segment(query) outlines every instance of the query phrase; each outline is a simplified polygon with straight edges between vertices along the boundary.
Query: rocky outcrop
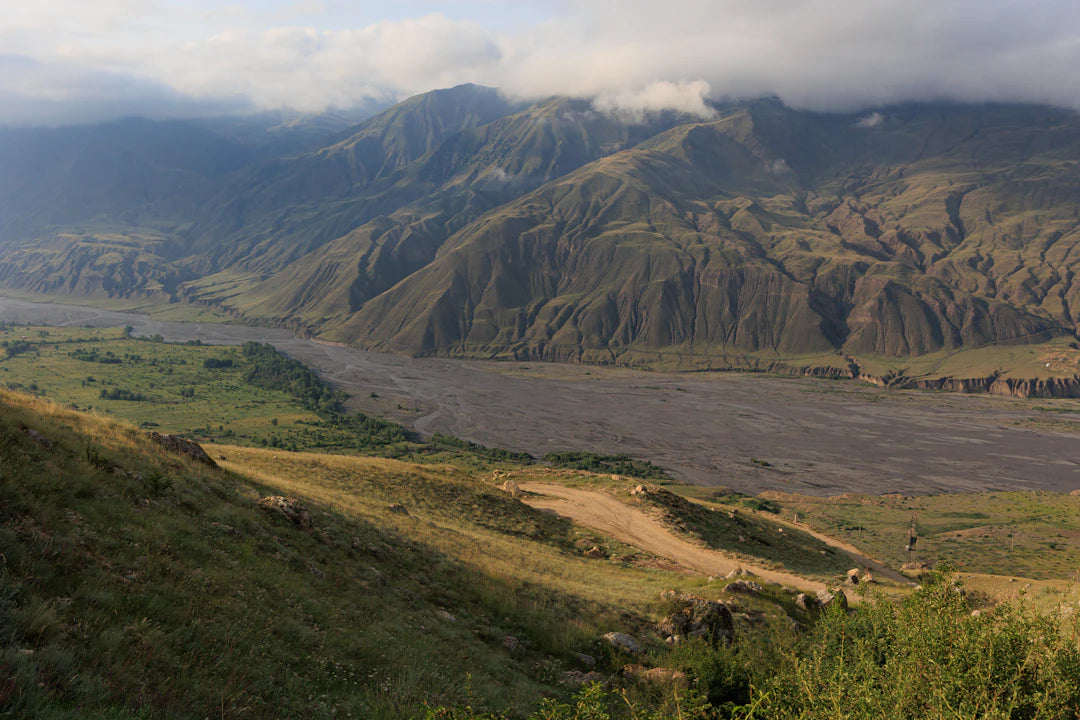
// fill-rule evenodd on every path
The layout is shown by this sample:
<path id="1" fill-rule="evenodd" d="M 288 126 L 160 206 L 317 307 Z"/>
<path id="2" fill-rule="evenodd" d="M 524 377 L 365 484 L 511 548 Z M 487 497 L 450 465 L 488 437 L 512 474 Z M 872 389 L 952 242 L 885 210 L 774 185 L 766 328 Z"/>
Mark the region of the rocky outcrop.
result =
<path id="1" fill-rule="evenodd" d="M 199 444 L 176 435 L 166 434 L 165 435 L 152 431 L 149 435 L 149 439 L 156 444 L 173 453 L 185 456 L 195 461 L 206 465 L 212 468 L 218 468 L 217 464 L 205 451 Z"/>
<path id="2" fill-rule="evenodd" d="M 644 652 L 644 648 L 638 640 L 628 634 L 620 632 L 609 632 L 602 636 L 603 641 L 617 649 L 632 655 L 640 654 Z"/>
<path id="3" fill-rule="evenodd" d="M 674 603 L 674 609 L 656 625 L 658 632 L 668 645 L 676 645 L 688 638 L 698 637 L 708 640 L 713 646 L 730 645 L 735 639 L 734 621 L 731 611 L 724 603 L 673 591 L 665 591 L 662 596 Z"/>
<path id="4" fill-rule="evenodd" d="M 1057 378 L 1005 378 L 996 373 L 986 377 L 964 378 L 947 377 L 926 379 L 895 379 L 891 381 L 881 378 L 870 378 L 862 375 L 860 379 L 900 389 L 917 389 L 971 394 L 986 393 L 994 395 L 1022 398 L 1080 398 L 1080 376 Z"/>
<path id="5" fill-rule="evenodd" d="M 763 590 L 762 586 L 755 582 L 749 581 L 736 580 L 730 583 L 724 588 L 725 592 L 733 594 L 741 594 L 755 596 L 760 594 Z"/>
<path id="6" fill-rule="evenodd" d="M 306 509 L 297 499 L 280 496 L 264 496 L 257 502 L 258 506 L 269 513 L 283 517 L 299 529 L 306 530 L 311 528 L 312 524 L 310 515 Z"/>

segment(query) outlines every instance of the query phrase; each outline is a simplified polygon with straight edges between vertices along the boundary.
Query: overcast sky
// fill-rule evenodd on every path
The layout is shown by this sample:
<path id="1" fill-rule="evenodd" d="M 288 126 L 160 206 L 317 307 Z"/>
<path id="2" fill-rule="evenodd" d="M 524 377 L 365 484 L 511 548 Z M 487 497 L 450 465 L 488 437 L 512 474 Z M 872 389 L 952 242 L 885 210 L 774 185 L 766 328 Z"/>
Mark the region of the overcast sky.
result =
<path id="1" fill-rule="evenodd" d="M 342 0 L 186 0 L 0 0 L 0 124 L 67 123 L 139 114 L 168 117 L 227 113 L 255 109 L 288 109 L 309 112 L 348 107 L 369 100 L 392 101 L 427 90 L 468 82 L 493 85 L 522 98 L 566 93 L 597 98 L 600 106 L 637 111 L 668 106 L 705 114 L 704 98 L 778 96 L 793 107 L 849 111 L 904 100 L 1030 101 L 1080 107 L 1080 2 L 1052 0 L 587 0 L 399 0 L 395 2 L 346 2 Z"/>

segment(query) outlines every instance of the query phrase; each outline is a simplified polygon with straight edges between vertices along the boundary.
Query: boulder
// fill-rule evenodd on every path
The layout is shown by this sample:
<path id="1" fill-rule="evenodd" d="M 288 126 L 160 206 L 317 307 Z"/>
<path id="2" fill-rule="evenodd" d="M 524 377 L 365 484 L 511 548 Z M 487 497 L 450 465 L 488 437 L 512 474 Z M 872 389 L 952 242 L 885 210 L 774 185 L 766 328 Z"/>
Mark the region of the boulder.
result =
<path id="1" fill-rule="evenodd" d="M 804 593 L 800 593 L 794 597 L 795 606 L 802 610 L 808 611 L 818 606 L 820 602 L 815 598 Z"/>
<path id="2" fill-rule="evenodd" d="M 503 640 L 503 647 L 508 651 L 512 653 L 520 647 L 520 641 L 517 637 L 507 634 Z"/>
<path id="3" fill-rule="evenodd" d="M 670 645 L 675 645 L 690 637 L 700 637 L 706 639 L 715 647 L 732 644 L 735 638 L 734 624 L 731 611 L 724 603 L 666 590 L 661 597 L 673 600 L 676 609 L 657 623 L 658 634 Z"/>
<path id="4" fill-rule="evenodd" d="M 518 498 L 522 496 L 523 492 L 515 481 L 508 479 L 500 486 L 502 490 L 509 494 L 511 497 Z"/>
<path id="5" fill-rule="evenodd" d="M 853 568 L 847 571 L 846 578 L 846 582 L 849 584 L 854 586 L 859 584 L 860 580 L 860 574 L 858 568 Z"/>
<path id="6" fill-rule="evenodd" d="M 310 529 L 312 525 L 310 516 L 306 508 L 295 499 L 282 496 L 265 496 L 258 501 L 257 505 L 272 514 L 280 514 L 297 527 L 304 530 Z"/>
<path id="7" fill-rule="evenodd" d="M 742 594 L 754 596 L 759 595 L 763 590 L 762 586 L 755 582 L 751 581 L 744 581 L 739 580 L 729 583 L 724 589 L 726 592 L 734 594 Z"/>
<path id="8" fill-rule="evenodd" d="M 148 436 L 151 441 L 172 453 L 185 456 L 195 461 L 216 469 L 217 464 L 205 451 L 199 444 L 176 435 L 168 434 L 164 435 L 157 432 L 151 432 Z"/>
<path id="9" fill-rule="evenodd" d="M 592 559 L 605 559 L 607 556 L 605 552 L 599 547 L 594 545 L 583 553 L 585 557 Z"/>
<path id="10" fill-rule="evenodd" d="M 757 577 L 754 573 L 745 569 L 740 566 L 726 575 L 726 579 L 731 580 L 740 577 Z"/>
<path id="11" fill-rule="evenodd" d="M 409 515 L 407 508 L 403 505 L 399 503 L 393 503 L 388 506 L 388 510 L 393 513 L 407 515 Z"/>
<path id="12" fill-rule="evenodd" d="M 574 659 L 579 665 L 588 669 L 595 667 L 597 661 L 593 656 L 582 653 L 574 653 L 573 655 Z"/>
<path id="13" fill-rule="evenodd" d="M 627 634 L 619 632 L 610 632 L 603 635 L 602 639 L 610 645 L 615 648 L 634 655 L 644 653 L 644 648 L 638 640 Z"/>
<path id="14" fill-rule="evenodd" d="M 837 604 L 844 610 L 848 610 L 848 602 L 845 594 L 842 590 L 836 589 L 834 590 L 826 590 L 820 591 L 817 595 L 818 602 L 824 607 L 828 607 Z"/>

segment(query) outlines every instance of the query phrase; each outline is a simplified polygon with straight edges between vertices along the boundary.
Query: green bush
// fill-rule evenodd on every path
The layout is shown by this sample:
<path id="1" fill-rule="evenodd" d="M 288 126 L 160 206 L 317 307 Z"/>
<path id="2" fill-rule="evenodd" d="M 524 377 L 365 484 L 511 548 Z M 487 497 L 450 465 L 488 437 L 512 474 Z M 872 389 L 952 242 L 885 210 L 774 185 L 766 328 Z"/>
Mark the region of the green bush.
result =
<path id="1" fill-rule="evenodd" d="M 757 683 L 745 718 L 1007 718 L 1015 720 L 1076 718 L 1080 712 L 1080 649 L 1077 623 L 1054 614 L 1040 615 L 1022 604 L 1004 604 L 989 612 L 974 615 L 961 587 L 947 576 L 937 576 L 932 582 L 899 603 L 876 598 L 849 615 L 838 608 L 827 610 L 809 632 L 786 647 L 776 648 L 771 667 L 756 667 Z"/>

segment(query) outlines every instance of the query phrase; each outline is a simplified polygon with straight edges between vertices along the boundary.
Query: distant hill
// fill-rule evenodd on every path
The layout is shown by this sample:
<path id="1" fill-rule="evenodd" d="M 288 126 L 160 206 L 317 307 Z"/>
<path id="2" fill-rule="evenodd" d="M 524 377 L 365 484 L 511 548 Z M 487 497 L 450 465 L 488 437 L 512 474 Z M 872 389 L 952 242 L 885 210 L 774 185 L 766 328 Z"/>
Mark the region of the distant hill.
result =
<path id="1" fill-rule="evenodd" d="M 1 286 L 46 294 L 158 295 L 220 305 L 246 317 L 300 326 L 335 340 L 404 353 L 620 362 L 665 353 L 738 364 L 768 358 L 830 354 L 899 358 L 1005 343 L 1038 342 L 1077 332 L 1076 254 L 1080 149 L 1080 117 L 1070 110 L 1014 105 L 909 105 L 848 116 L 798 112 L 771 100 L 717 106 L 710 120 L 664 112 L 633 120 L 598 112 L 589 101 L 555 97 L 527 105 L 510 101 L 493 89 L 467 85 L 414 97 L 338 134 L 314 151 L 277 155 L 202 127 L 131 120 L 132 126 L 26 132 L 33 144 L 0 137 L 0 156 L 15 159 L 0 176 Z M 132 246 L 117 261 L 118 236 Z"/>

